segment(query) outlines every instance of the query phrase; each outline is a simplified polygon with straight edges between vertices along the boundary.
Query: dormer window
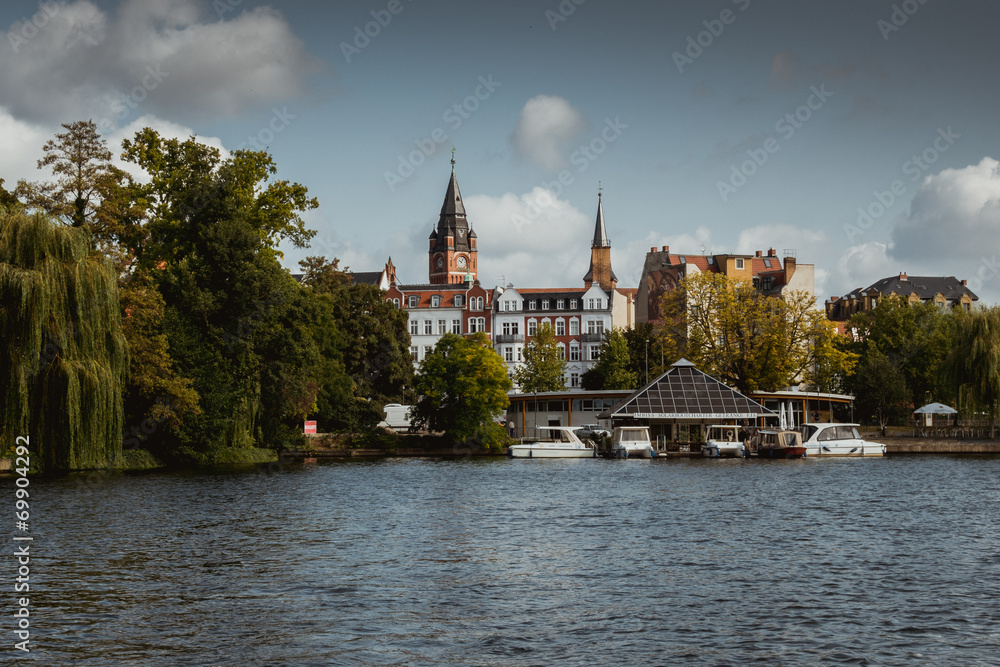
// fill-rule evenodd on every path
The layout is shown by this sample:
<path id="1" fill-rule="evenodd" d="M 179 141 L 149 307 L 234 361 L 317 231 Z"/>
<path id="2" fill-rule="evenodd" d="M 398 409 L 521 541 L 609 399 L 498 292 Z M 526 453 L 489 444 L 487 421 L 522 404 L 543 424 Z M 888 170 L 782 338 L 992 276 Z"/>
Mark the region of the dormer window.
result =
<path id="1" fill-rule="evenodd" d="M 575 299 L 571 299 L 570 302 L 570 309 L 573 310 L 577 309 L 577 300 Z"/>
<path id="2" fill-rule="evenodd" d="M 558 300 L 557 301 L 557 306 L 556 306 L 558 310 L 562 310 L 565 309 L 565 300 L 561 299 L 560 299 Z"/>
<path id="3" fill-rule="evenodd" d="M 408 297 L 408 308 L 417 308 L 419 304 L 419 296 L 412 295 Z"/>
<path id="4" fill-rule="evenodd" d="M 454 307 L 464 307 L 464 295 L 459 294 L 454 296 Z"/>
<path id="5" fill-rule="evenodd" d="M 542 302 L 542 310 L 548 310 L 550 305 L 550 301 L 547 299 L 543 299 Z"/>
<path id="6" fill-rule="evenodd" d="M 441 298 L 439 295 L 435 295 L 431 297 L 431 306 L 432 308 L 436 308 L 440 307 L 441 303 Z"/>
<path id="7" fill-rule="evenodd" d="M 535 300 L 532 300 L 528 301 L 528 309 L 531 310 L 535 310 L 536 308 L 536 302 Z"/>

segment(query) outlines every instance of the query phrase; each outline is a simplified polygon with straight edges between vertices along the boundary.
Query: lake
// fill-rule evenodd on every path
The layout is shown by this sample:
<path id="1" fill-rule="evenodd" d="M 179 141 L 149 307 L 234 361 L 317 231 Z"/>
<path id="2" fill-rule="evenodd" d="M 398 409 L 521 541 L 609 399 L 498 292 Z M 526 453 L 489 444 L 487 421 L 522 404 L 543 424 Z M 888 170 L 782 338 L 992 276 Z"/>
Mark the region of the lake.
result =
<path id="1" fill-rule="evenodd" d="M 606 664 L 999 664 L 1000 648 L 1000 457 L 901 456 L 875 460 L 450 460 L 403 459 L 261 466 L 257 468 L 122 475 L 86 474 L 32 481 L 32 660 L 46 665 Z"/>

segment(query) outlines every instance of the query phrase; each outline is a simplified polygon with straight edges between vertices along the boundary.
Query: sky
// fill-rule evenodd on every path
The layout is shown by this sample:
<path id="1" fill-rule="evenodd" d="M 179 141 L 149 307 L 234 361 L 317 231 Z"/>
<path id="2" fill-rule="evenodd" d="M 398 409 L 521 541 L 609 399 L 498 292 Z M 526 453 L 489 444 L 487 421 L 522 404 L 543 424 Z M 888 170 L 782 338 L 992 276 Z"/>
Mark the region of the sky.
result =
<path id="1" fill-rule="evenodd" d="M 687 1 L 663 3 L 586 0 L 263 2 L 248 0 L 82 0 L 41 3 L 10 0 L 0 5 L 0 178 L 10 187 L 19 179 L 44 179 L 36 167 L 42 145 L 67 123 L 92 118 L 114 150 L 143 126 L 229 150 L 265 149 L 275 157 L 281 178 L 303 183 L 321 204 L 303 217 L 316 234 L 310 249 L 282 248 L 289 270 L 308 254 L 337 257 L 354 271 L 379 270 L 390 255 L 403 282 L 427 282 L 426 238 L 437 222 L 454 155 L 469 222 L 479 235 L 479 277 L 488 286 L 579 287 L 588 268 L 599 186 L 619 287 L 636 287 L 649 247 L 667 245 L 682 254 L 792 250 L 799 263 L 814 263 L 819 301 L 898 273 L 965 278 L 984 303 L 1000 303 L 1000 86 L 996 86 L 1000 44 L 995 35 L 1000 6 L 985 0 Z"/>

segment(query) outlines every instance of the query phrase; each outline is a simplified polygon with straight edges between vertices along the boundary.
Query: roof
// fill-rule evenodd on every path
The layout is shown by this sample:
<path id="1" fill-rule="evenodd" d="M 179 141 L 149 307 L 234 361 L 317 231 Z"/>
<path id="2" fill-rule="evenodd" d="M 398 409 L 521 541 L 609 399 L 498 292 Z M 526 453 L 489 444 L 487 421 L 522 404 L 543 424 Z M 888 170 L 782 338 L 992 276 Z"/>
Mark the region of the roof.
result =
<path id="1" fill-rule="evenodd" d="M 375 286 L 379 286 L 384 272 L 380 271 L 375 272 L 348 272 L 347 274 L 352 280 L 354 284 L 366 284 Z"/>
<path id="2" fill-rule="evenodd" d="M 699 370 L 689 361 L 681 359 L 665 373 L 645 387 L 639 389 L 617 406 L 600 414 L 599 418 L 623 417 L 665 419 L 725 419 L 754 418 L 760 416 L 776 416 L 774 412 Z"/>
<path id="3" fill-rule="evenodd" d="M 452 215 L 459 215 L 464 216 L 466 215 L 457 180 L 453 165 L 450 179 L 440 214 L 441 216 Z"/>
<path id="4" fill-rule="evenodd" d="M 977 296 L 965 285 L 954 276 L 940 277 L 908 276 L 904 274 L 881 279 L 870 286 L 866 290 L 875 290 L 884 295 L 895 294 L 906 297 L 915 292 L 919 298 L 932 298 L 941 293 L 947 300 L 957 300 L 967 294 L 974 300 L 978 300 Z M 861 291 L 856 289 L 852 294 Z"/>
<path id="5" fill-rule="evenodd" d="M 606 229 L 601 200 L 601 195 L 599 192 L 599 198 L 594 238 L 591 246 L 595 248 L 604 247 L 610 247 L 610 242 L 607 237 Z"/>

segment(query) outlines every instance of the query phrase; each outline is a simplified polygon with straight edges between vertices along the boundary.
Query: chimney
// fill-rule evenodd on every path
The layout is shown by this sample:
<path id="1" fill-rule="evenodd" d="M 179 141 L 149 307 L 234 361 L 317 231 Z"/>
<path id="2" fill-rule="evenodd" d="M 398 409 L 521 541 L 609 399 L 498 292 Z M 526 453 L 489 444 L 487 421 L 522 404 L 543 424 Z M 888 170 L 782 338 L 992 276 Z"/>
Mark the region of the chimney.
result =
<path id="1" fill-rule="evenodd" d="M 961 280 L 961 284 L 964 286 L 967 286 L 968 282 L 966 279 L 962 279 L 964 280 Z"/>
<path id="2" fill-rule="evenodd" d="M 768 257 L 775 257 L 776 255 L 776 251 L 774 248 L 770 248 L 768 251 Z"/>
<path id="3" fill-rule="evenodd" d="M 786 284 L 790 281 L 795 272 L 796 268 L 796 258 L 792 256 L 785 256 L 785 280 Z"/>
<path id="4" fill-rule="evenodd" d="M 760 258 L 762 257 L 764 251 L 758 250 L 755 252 L 755 257 Z"/>
<path id="5" fill-rule="evenodd" d="M 840 298 L 839 296 L 831 296 L 830 302 L 837 302 Z"/>
<path id="6" fill-rule="evenodd" d="M 657 252 L 657 248 L 655 246 L 650 248 L 650 253 L 655 253 Z"/>
<path id="7" fill-rule="evenodd" d="M 908 281 L 908 277 L 906 273 L 900 273 L 898 279 L 902 281 Z"/>
<path id="8" fill-rule="evenodd" d="M 662 245 L 662 252 L 667 253 L 669 253 L 669 247 L 668 245 L 664 245 L 663 247 Z"/>

